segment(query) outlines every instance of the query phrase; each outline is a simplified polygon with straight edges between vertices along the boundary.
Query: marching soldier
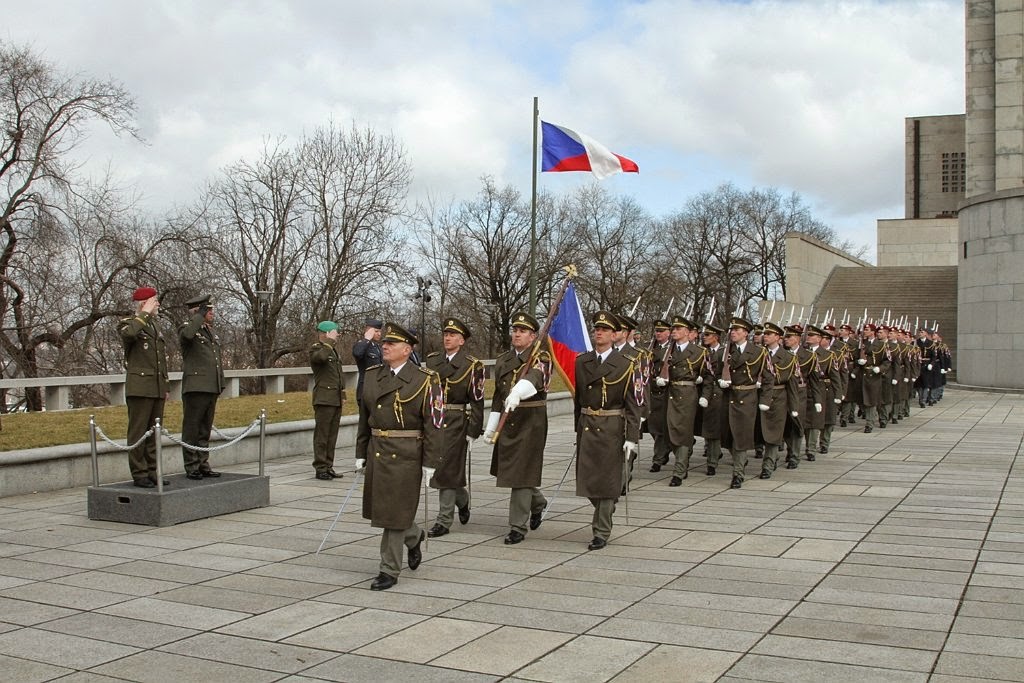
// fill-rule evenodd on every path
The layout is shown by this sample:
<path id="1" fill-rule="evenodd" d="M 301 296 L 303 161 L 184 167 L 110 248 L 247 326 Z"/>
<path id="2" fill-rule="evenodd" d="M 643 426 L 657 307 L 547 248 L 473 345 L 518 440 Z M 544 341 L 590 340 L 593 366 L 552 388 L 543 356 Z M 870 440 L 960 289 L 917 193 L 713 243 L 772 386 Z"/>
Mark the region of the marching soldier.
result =
<path id="1" fill-rule="evenodd" d="M 422 559 L 421 544 L 426 535 L 414 521 L 423 478 L 430 479 L 443 460 L 445 415 L 442 390 L 438 375 L 409 361 L 416 338 L 397 324 L 389 323 L 384 328 L 382 339 L 383 364 L 366 370 L 356 443 L 356 470 L 366 469 L 362 511 L 373 527 L 384 529 L 380 546 L 381 559 L 379 573 L 371 585 L 371 590 L 386 590 L 396 584 L 401 571 L 403 546 L 408 549 L 408 567 L 416 571 Z"/>
<path id="2" fill-rule="evenodd" d="M 689 464 L 695 442 L 694 433 L 698 407 L 707 407 L 709 403 L 706 397 L 707 392 L 703 382 L 712 380 L 707 363 L 707 349 L 695 342 L 698 326 L 685 317 L 676 315 L 672 320 L 672 336 L 673 344 L 669 351 L 667 373 L 663 365 L 662 374 L 655 380 L 656 384 L 669 390 L 666 419 L 670 442 L 677 462 L 668 486 L 677 487 L 688 477 Z"/>
<path id="3" fill-rule="evenodd" d="M 932 405 L 931 393 L 933 386 L 933 372 L 938 359 L 934 343 L 930 337 L 930 331 L 922 327 L 917 330 L 918 337 L 916 343 L 920 359 L 920 369 L 915 383 L 920 408 L 924 408 L 928 405 Z"/>
<path id="4" fill-rule="evenodd" d="M 705 396 L 709 403 L 703 410 L 701 425 L 701 435 L 705 442 L 707 463 L 706 476 L 715 476 L 721 456 L 722 428 L 727 407 L 724 401 L 724 391 L 717 381 L 721 378 L 725 350 L 720 341 L 725 331 L 715 326 L 710 321 L 703 326 L 703 341 L 708 353 L 706 357 L 710 379 Z"/>
<path id="5" fill-rule="evenodd" d="M 530 314 L 521 311 L 512 317 L 512 348 L 499 356 L 494 363 L 495 385 L 490 414 L 484 435 L 485 440 L 491 441 L 496 434 L 490 471 L 499 488 L 510 488 L 509 519 L 510 531 L 504 540 L 505 544 L 518 544 L 524 540 L 527 529 L 535 530 L 540 526 L 547 501 L 539 489 L 543 467 L 543 454 L 547 433 L 547 419 L 546 396 L 552 368 L 552 360 L 548 352 L 541 350 L 531 355 L 540 327 L 539 322 Z M 510 413 L 503 428 L 496 433 L 502 412 Z M 521 367 L 530 364 L 521 378 L 516 380 Z"/>
<path id="6" fill-rule="evenodd" d="M 318 339 L 309 350 L 310 365 L 313 372 L 314 385 L 312 393 L 312 402 L 314 410 L 313 461 L 316 479 L 321 480 L 330 480 L 344 476 L 334 471 L 333 466 L 344 397 L 341 362 L 335 346 L 338 335 L 338 325 L 332 321 L 322 321 L 317 325 Z"/>
<path id="7" fill-rule="evenodd" d="M 796 381 L 798 366 L 797 357 L 780 345 L 783 329 L 768 320 L 763 327 L 762 338 L 771 366 L 775 369 L 774 381 L 770 389 L 772 396 L 768 411 L 761 414 L 760 427 L 765 447 L 762 464 L 761 479 L 770 479 L 777 466 L 778 455 L 784 443 L 786 426 L 792 412 L 796 411 L 796 405 L 790 403 L 791 396 L 796 397 L 795 390 L 790 386 Z"/>
<path id="8" fill-rule="evenodd" d="M 821 383 L 816 383 L 812 386 L 808 379 L 814 372 L 818 356 L 802 346 L 803 328 L 799 325 L 785 327 L 784 342 L 787 350 L 796 357 L 796 364 L 792 371 L 791 380 L 787 392 L 789 415 L 785 432 L 787 469 L 796 469 L 799 465 L 801 445 L 808 425 L 807 418 L 807 406 L 822 402 Z M 778 367 L 777 372 L 784 372 Z"/>
<path id="9" fill-rule="evenodd" d="M 643 396 L 642 370 L 625 355 L 612 351 L 612 335 L 617 325 L 615 317 L 606 311 L 599 311 L 592 317 L 594 349 L 577 356 L 575 366 L 576 388 L 574 399 L 574 421 L 577 438 L 576 495 L 588 498 L 594 507 L 592 523 L 593 538 L 588 546 L 589 550 L 600 550 L 606 546 L 611 532 L 615 504 L 624 482 L 624 471 L 637 447 Z"/>
<path id="10" fill-rule="evenodd" d="M 649 391 L 649 417 L 647 421 L 648 429 L 654 440 L 652 463 L 650 472 L 657 473 L 668 463 L 671 447 L 668 437 L 667 418 L 667 409 L 668 387 L 658 385 L 655 380 L 648 383 Z M 663 363 L 668 355 L 670 324 L 666 321 L 659 319 L 654 321 L 654 345 L 651 354 L 652 358 L 650 376 L 656 378 L 660 376 Z"/>
<path id="11" fill-rule="evenodd" d="M 164 337 L 156 323 L 157 312 L 160 306 L 156 290 L 150 287 L 141 287 L 135 290 L 132 297 L 137 306 L 136 315 L 119 320 L 117 327 L 123 345 L 126 369 L 125 393 L 128 415 L 127 444 L 135 444 L 150 428 L 155 430 L 157 418 L 162 420 L 165 402 L 168 395 L 168 373 Z M 155 433 L 129 451 L 128 458 L 134 485 L 143 488 L 156 487 L 156 440 L 161 438 L 160 433 Z M 165 479 L 163 485 L 170 484 Z"/>
<path id="12" fill-rule="evenodd" d="M 938 370 L 938 374 L 935 384 L 934 401 L 937 402 L 943 398 L 944 390 L 947 380 L 947 375 L 952 368 L 952 363 L 951 352 L 949 346 L 943 342 L 940 334 L 937 331 L 932 334 L 933 341 L 937 342 Z"/>
<path id="13" fill-rule="evenodd" d="M 647 350 L 638 346 L 635 341 L 635 334 L 639 324 L 634 318 L 625 314 L 614 316 L 620 328 L 614 333 L 617 343 L 613 345 L 616 351 L 623 354 L 641 370 L 642 381 L 646 381 L 649 376 L 649 371 L 650 355 Z M 641 418 L 646 421 L 649 417 L 649 406 L 645 395 L 641 403 Z M 638 448 L 633 454 L 629 464 L 628 482 L 632 482 L 633 470 L 638 454 Z M 625 496 L 627 483 L 624 484 L 620 494 Z"/>
<path id="14" fill-rule="evenodd" d="M 749 453 L 754 447 L 756 419 L 758 412 L 766 412 L 770 409 L 771 389 L 774 385 L 774 375 L 766 349 L 746 339 L 753 326 L 749 321 L 735 316 L 730 323 L 730 345 L 723 366 L 723 376 L 718 382 L 725 391 L 728 402 L 727 423 L 723 433 L 733 457 L 733 474 L 731 488 L 738 489 L 742 487 Z"/>
<path id="15" fill-rule="evenodd" d="M 807 375 L 809 385 L 808 394 L 808 402 L 804 410 L 806 417 L 804 428 L 805 433 L 804 456 L 808 461 L 814 461 L 821 433 L 826 424 L 825 407 L 832 378 L 829 374 L 827 364 L 830 353 L 820 348 L 823 331 L 814 325 L 808 324 L 805 335 L 808 350 L 815 356 Z"/>
<path id="16" fill-rule="evenodd" d="M 479 437 L 483 429 L 484 383 L 484 364 L 464 351 L 464 346 L 471 333 L 469 327 L 456 318 L 447 318 L 443 328 L 443 352 L 433 352 L 426 358 L 426 367 L 438 374 L 444 393 L 445 420 L 443 426 L 445 435 L 444 454 L 430 484 L 434 488 L 439 489 L 439 509 L 435 523 L 427 533 L 430 538 L 448 535 L 457 508 L 460 523 L 464 525 L 470 520 L 470 501 L 467 489 L 467 458 L 469 442 Z"/>
<path id="17" fill-rule="evenodd" d="M 840 408 L 840 427 L 856 424 L 856 415 L 862 394 L 862 374 L 856 365 L 855 360 L 859 355 L 859 342 L 854 335 L 854 331 L 849 324 L 844 323 L 840 326 L 839 331 L 840 339 L 835 343 L 843 345 L 846 372 L 845 370 L 842 384 L 843 388 L 843 398 Z"/>
<path id="18" fill-rule="evenodd" d="M 882 385 L 886 382 L 890 361 L 885 343 L 876 337 L 879 327 L 872 323 L 866 323 L 863 328 L 863 335 L 861 347 L 861 356 L 856 360 L 864 375 L 863 380 L 863 402 L 866 422 L 864 432 L 871 433 L 876 420 L 881 428 L 885 428 L 885 422 L 879 412 L 879 406 L 883 405 L 882 396 Z"/>
<path id="19" fill-rule="evenodd" d="M 832 432 L 837 421 L 839 407 L 842 402 L 842 378 L 846 374 L 843 369 L 844 357 L 843 347 L 832 348 L 835 331 L 835 327 L 829 324 L 824 326 L 822 337 L 818 350 L 820 363 L 825 375 L 823 386 L 825 390 L 822 404 L 824 408 L 824 425 L 819 436 L 818 447 L 818 452 L 822 454 L 828 453 L 830 445 Z M 813 460 L 813 443 L 810 447 L 811 453 L 809 460 Z"/>
<path id="20" fill-rule="evenodd" d="M 182 398 L 183 404 L 182 441 L 186 444 L 208 448 L 214 419 L 217 400 L 225 385 L 220 338 L 212 329 L 214 310 L 210 294 L 191 299 L 185 303 L 191 315 L 190 320 L 179 327 L 178 331 L 183 363 L 183 375 Z M 209 453 L 184 446 L 182 452 L 186 476 L 193 480 L 221 477 L 220 473 L 213 470 L 209 463 Z"/>

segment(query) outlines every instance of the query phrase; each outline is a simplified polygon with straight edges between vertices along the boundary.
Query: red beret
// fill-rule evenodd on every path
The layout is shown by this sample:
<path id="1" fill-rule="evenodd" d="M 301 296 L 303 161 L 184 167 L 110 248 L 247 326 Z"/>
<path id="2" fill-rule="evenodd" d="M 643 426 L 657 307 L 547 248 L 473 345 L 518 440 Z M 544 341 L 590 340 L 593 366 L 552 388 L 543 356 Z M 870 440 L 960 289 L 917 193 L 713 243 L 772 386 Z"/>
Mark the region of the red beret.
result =
<path id="1" fill-rule="evenodd" d="M 134 291 L 132 297 L 134 301 L 145 301 L 153 297 L 157 296 L 157 291 L 151 287 L 140 287 Z"/>

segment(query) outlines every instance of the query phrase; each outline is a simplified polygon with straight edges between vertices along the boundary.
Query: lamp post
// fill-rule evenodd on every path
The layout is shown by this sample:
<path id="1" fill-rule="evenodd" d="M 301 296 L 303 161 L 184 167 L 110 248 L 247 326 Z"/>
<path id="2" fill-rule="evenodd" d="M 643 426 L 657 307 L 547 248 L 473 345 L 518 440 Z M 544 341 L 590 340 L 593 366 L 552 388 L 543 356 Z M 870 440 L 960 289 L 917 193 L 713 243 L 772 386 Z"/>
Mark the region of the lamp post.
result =
<path id="1" fill-rule="evenodd" d="M 267 351 L 266 347 L 269 306 L 272 292 L 268 290 L 256 290 L 255 293 L 258 301 L 256 314 L 257 322 L 256 326 L 257 342 L 257 367 L 260 369 L 265 368 L 267 364 Z M 266 393 L 266 377 L 261 375 L 259 384 L 262 395 Z"/>
<path id="2" fill-rule="evenodd" d="M 417 280 L 418 291 L 415 297 L 420 300 L 421 314 L 421 319 L 419 332 L 419 336 L 421 340 L 421 350 L 420 355 L 421 359 L 425 359 L 428 352 L 427 343 L 427 336 L 425 332 L 425 314 L 426 304 L 431 301 L 431 296 L 428 290 L 432 284 L 431 280 L 426 280 L 418 275 Z"/>

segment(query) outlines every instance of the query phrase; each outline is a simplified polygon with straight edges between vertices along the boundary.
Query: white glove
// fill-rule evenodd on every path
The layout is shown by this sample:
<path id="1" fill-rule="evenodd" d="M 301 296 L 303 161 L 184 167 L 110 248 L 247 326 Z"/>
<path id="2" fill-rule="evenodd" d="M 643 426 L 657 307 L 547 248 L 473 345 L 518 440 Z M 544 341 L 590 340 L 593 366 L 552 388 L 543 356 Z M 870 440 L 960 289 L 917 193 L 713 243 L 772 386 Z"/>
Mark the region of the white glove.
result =
<path id="1" fill-rule="evenodd" d="M 930 371 L 933 369 L 933 366 L 930 362 L 927 366 L 927 370 Z"/>
<path id="2" fill-rule="evenodd" d="M 852 379 L 856 379 L 856 374 L 854 373 L 850 373 L 850 378 Z"/>
<path id="3" fill-rule="evenodd" d="M 536 388 L 529 380 L 521 379 L 511 389 L 504 403 L 506 413 L 514 411 L 522 400 L 527 399 L 533 396 L 538 392 Z"/>
<path id="4" fill-rule="evenodd" d="M 723 379 L 719 379 L 718 384 L 722 389 L 726 389 L 730 387 L 731 383 L 731 382 Z"/>
<path id="5" fill-rule="evenodd" d="M 834 403 L 838 405 L 842 403 L 842 398 L 834 398 Z"/>
<path id="6" fill-rule="evenodd" d="M 893 386 L 894 385 L 898 385 L 898 381 L 894 378 L 892 381 Z"/>
<path id="7" fill-rule="evenodd" d="M 699 406 L 703 408 L 707 408 L 709 404 L 708 400 L 704 397 L 699 397 L 698 402 Z"/>
<path id="8" fill-rule="evenodd" d="M 942 369 L 941 368 L 940 373 L 944 375 L 947 374 L 947 370 L 946 369 Z"/>
<path id="9" fill-rule="evenodd" d="M 703 376 L 698 376 L 695 381 L 695 384 L 699 385 L 703 383 Z"/>
<path id="10" fill-rule="evenodd" d="M 760 389 L 762 385 L 763 384 L 759 381 L 756 381 L 755 383 L 755 387 L 758 389 Z"/>
<path id="11" fill-rule="evenodd" d="M 627 462 L 630 460 L 631 456 L 637 452 L 637 443 L 632 441 L 625 441 L 623 446 L 624 456 L 624 461 Z"/>
<path id="12" fill-rule="evenodd" d="M 864 366 L 866 363 L 867 362 L 865 358 L 859 358 L 857 361 L 858 364 L 862 366 Z"/>
<path id="13" fill-rule="evenodd" d="M 488 419 L 483 436 L 485 442 L 491 442 L 500 419 L 500 413 L 495 412 L 491 412 Z"/>
<path id="14" fill-rule="evenodd" d="M 758 404 L 759 411 L 766 412 L 771 408 L 768 405 L 764 404 Z"/>
<path id="15" fill-rule="evenodd" d="M 363 458 L 357 458 L 355 461 L 355 468 L 357 472 L 365 468 L 366 460 Z"/>
<path id="16" fill-rule="evenodd" d="M 791 416 L 795 418 L 799 415 L 798 411 L 791 411 Z"/>
<path id="17" fill-rule="evenodd" d="M 904 378 L 903 381 L 905 382 L 909 382 L 909 378 Z"/>
<path id="18" fill-rule="evenodd" d="M 432 477 L 433 477 L 435 472 L 435 468 L 429 467 L 424 466 L 422 469 L 425 479 L 429 482 Z"/>
<path id="19" fill-rule="evenodd" d="M 822 405 L 819 403 L 815 403 L 814 406 L 815 410 L 817 413 L 821 413 L 823 409 Z"/>
<path id="20" fill-rule="evenodd" d="M 471 443 L 474 441 L 474 437 L 467 435 L 466 438 L 467 443 Z"/>
<path id="21" fill-rule="evenodd" d="M 873 373 L 878 374 L 880 374 L 880 370 L 881 371 L 879 366 L 873 366 L 872 369 Z"/>
<path id="22" fill-rule="evenodd" d="M 657 386 L 662 387 L 666 386 L 669 384 L 669 380 L 660 376 L 655 379 Z"/>

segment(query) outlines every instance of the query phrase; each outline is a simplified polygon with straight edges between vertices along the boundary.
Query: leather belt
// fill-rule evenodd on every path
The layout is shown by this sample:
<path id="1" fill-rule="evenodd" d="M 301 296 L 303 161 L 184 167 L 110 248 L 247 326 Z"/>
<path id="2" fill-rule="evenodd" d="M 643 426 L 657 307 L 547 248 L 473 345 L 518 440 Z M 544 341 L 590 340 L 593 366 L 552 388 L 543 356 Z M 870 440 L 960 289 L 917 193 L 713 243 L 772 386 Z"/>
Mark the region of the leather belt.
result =
<path id="1" fill-rule="evenodd" d="M 731 386 L 732 389 L 737 390 L 749 390 L 758 389 L 757 385 L 751 384 L 753 385 L 738 385 L 740 386 L 735 385 Z"/>
<path id="2" fill-rule="evenodd" d="M 785 383 L 781 384 L 776 384 L 772 387 L 774 391 L 775 390 L 782 390 L 786 388 L 788 384 Z"/>
<path id="3" fill-rule="evenodd" d="M 542 400 L 526 401 L 520 402 L 518 405 L 519 408 L 523 408 L 544 407 L 546 404 L 546 400 L 540 399 Z"/>
<path id="4" fill-rule="evenodd" d="M 696 383 L 693 381 L 678 380 L 680 381 L 672 381 L 671 384 L 678 386 L 696 386 Z"/>
<path id="5" fill-rule="evenodd" d="M 422 432 L 418 430 L 394 430 L 372 429 L 370 433 L 374 436 L 389 438 L 422 438 Z"/>
<path id="6" fill-rule="evenodd" d="M 467 410 L 471 408 L 470 404 L 466 403 L 445 403 L 443 407 L 446 410 Z"/>
<path id="7" fill-rule="evenodd" d="M 580 409 L 582 414 L 593 416 L 624 416 L 624 409 L 595 409 L 584 407 Z"/>

